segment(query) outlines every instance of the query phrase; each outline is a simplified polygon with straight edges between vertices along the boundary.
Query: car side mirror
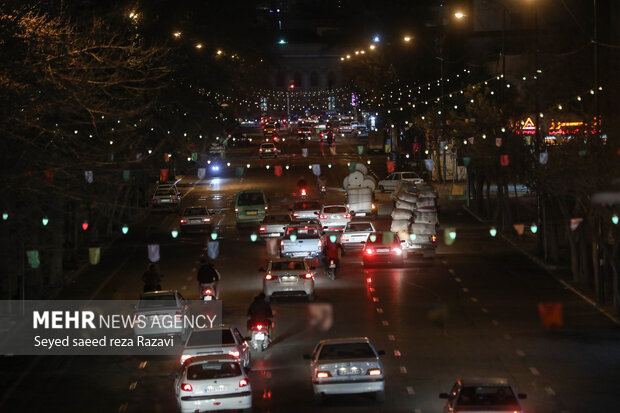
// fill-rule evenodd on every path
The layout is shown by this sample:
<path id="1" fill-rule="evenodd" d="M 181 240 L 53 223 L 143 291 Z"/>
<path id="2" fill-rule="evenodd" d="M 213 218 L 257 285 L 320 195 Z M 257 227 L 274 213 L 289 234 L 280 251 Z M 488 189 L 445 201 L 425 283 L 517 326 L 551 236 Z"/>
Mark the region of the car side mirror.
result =
<path id="1" fill-rule="evenodd" d="M 380 350 L 376 353 L 380 356 L 384 356 L 386 354 L 384 350 Z"/>
<path id="2" fill-rule="evenodd" d="M 449 394 L 447 393 L 440 393 L 439 396 L 439 398 L 443 399 L 447 399 L 449 398 Z"/>
<path id="3" fill-rule="evenodd" d="M 303 359 L 307 360 L 311 360 L 311 358 L 312 360 L 311 355 L 307 354 L 304 354 L 303 357 Z"/>
<path id="4" fill-rule="evenodd" d="M 265 272 L 266 270 L 265 269 L 261 267 L 261 268 L 258 269 L 258 272 Z"/>
<path id="5" fill-rule="evenodd" d="M 527 395 L 523 393 L 519 393 L 518 396 L 519 399 L 527 399 Z"/>

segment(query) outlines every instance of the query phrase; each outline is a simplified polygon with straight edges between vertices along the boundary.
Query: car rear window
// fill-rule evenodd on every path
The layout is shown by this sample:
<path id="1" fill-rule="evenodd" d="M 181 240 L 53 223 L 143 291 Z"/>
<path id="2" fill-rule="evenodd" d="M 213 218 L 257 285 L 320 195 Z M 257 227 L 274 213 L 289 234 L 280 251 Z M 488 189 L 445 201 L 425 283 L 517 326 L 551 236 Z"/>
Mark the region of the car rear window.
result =
<path id="1" fill-rule="evenodd" d="M 376 356 L 373 350 L 368 343 L 360 342 L 362 343 L 347 343 L 325 344 L 320 351 L 318 358 L 318 360 L 334 360 L 343 359 L 366 358 L 375 358 Z"/>
<path id="2" fill-rule="evenodd" d="M 367 243 L 371 244 L 386 245 L 390 245 L 399 242 L 398 236 L 391 232 L 382 232 L 378 233 L 372 233 L 369 237 Z"/>
<path id="3" fill-rule="evenodd" d="M 297 204 L 296 202 L 294 209 L 297 210 L 320 210 L 321 208 L 321 204 L 317 202 L 298 202 Z"/>
<path id="4" fill-rule="evenodd" d="M 507 386 L 480 386 L 476 387 L 472 386 L 462 388 L 458 398 L 457 405 L 462 406 L 506 406 L 510 405 L 515 406 L 518 404 L 515 396 L 511 388 Z"/>
<path id="5" fill-rule="evenodd" d="M 238 363 L 232 362 L 207 362 L 209 363 L 193 364 L 187 368 L 187 378 L 191 380 L 206 380 L 219 379 L 240 376 L 241 374 L 241 370 Z"/>
<path id="6" fill-rule="evenodd" d="M 373 231 L 372 227 L 370 223 L 350 223 L 349 225 L 348 223 L 346 230 L 347 232 L 352 231 L 352 232 L 357 231 Z"/>
<path id="7" fill-rule="evenodd" d="M 264 198 L 262 193 L 258 192 L 253 192 L 251 193 L 245 193 L 239 194 L 237 202 L 237 206 L 243 206 L 260 205 L 264 204 Z"/>
<path id="8" fill-rule="evenodd" d="M 176 192 L 172 189 L 164 189 L 160 190 L 157 190 L 155 194 L 157 196 L 161 196 L 176 195 Z"/>
<path id="9" fill-rule="evenodd" d="M 261 147 L 265 149 L 271 149 L 275 148 L 275 145 L 271 144 L 262 144 Z"/>
<path id="10" fill-rule="evenodd" d="M 171 307 L 177 307 L 176 300 L 174 294 L 153 294 L 151 295 L 147 295 L 140 297 L 138 305 L 138 309 L 153 309 Z"/>
<path id="11" fill-rule="evenodd" d="M 206 330 L 194 331 L 190 336 L 187 343 L 187 347 L 198 347 L 214 345 L 228 345 L 235 344 L 234 338 L 231 331 L 228 329 L 210 329 Z"/>
<path id="12" fill-rule="evenodd" d="M 346 211 L 346 207 L 342 206 L 334 206 L 332 207 L 324 207 L 323 211 L 325 212 L 323 213 L 345 213 Z"/>
<path id="13" fill-rule="evenodd" d="M 273 271 L 298 270 L 304 270 L 305 268 L 304 263 L 299 261 L 289 261 L 287 262 L 272 262 L 271 269 Z"/>
<path id="14" fill-rule="evenodd" d="M 186 210 L 185 208 L 184 214 L 185 216 L 196 215 L 207 215 L 209 214 L 207 209 L 205 208 L 187 208 Z"/>

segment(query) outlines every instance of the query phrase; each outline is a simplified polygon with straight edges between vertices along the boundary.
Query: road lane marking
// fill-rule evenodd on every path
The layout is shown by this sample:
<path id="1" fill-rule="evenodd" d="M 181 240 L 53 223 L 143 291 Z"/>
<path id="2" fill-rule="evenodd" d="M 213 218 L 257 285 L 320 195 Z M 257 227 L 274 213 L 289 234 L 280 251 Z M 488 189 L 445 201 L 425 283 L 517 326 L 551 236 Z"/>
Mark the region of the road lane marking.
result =
<path id="1" fill-rule="evenodd" d="M 407 368 L 404 366 L 400 366 L 400 371 L 402 374 L 406 374 L 407 372 Z"/>
<path id="2" fill-rule="evenodd" d="M 469 291 L 469 289 L 465 287 L 462 288 L 463 292 L 468 293 Z"/>
<path id="3" fill-rule="evenodd" d="M 372 297 L 373 302 L 379 302 L 379 299 L 376 297 Z"/>
<path id="4" fill-rule="evenodd" d="M 492 324 L 495 326 L 499 326 L 499 322 L 496 320 L 492 320 Z"/>
<path id="5" fill-rule="evenodd" d="M 128 407 L 128 403 L 126 401 L 125 403 L 121 404 L 118 410 L 118 412 L 126 412 Z"/>
<path id="6" fill-rule="evenodd" d="M 412 386 L 408 386 L 407 385 L 406 390 L 409 395 L 415 395 L 415 392 L 413 387 Z"/>
<path id="7" fill-rule="evenodd" d="M 517 348 L 516 353 L 519 357 L 525 357 L 525 352 L 519 349 L 518 350 Z"/>
<path id="8" fill-rule="evenodd" d="M 481 308 L 481 311 L 485 313 L 488 313 L 488 310 L 485 308 Z"/>
<path id="9" fill-rule="evenodd" d="M 448 272 L 452 275 L 454 276 L 455 275 L 455 271 L 452 269 L 448 269 Z"/>
<path id="10" fill-rule="evenodd" d="M 479 300 L 475 297 L 471 297 L 472 302 L 473 302 L 477 303 L 478 301 Z"/>
<path id="11" fill-rule="evenodd" d="M 389 336 L 388 334 L 388 339 L 391 341 L 395 341 L 395 336 L 391 334 Z"/>
<path id="12" fill-rule="evenodd" d="M 387 320 L 383 320 L 382 322 L 383 326 L 389 326 L 389 322 Z"/>
<path id="13" fill-rule="evenodd" d="M 458 283 L 460 283 L 462 281 L 461 278 L 457 277 L 455 277 L 455 281 Z"/>
<path id="14" fill-rule="evenodd" d="M 401 356 L 401 352 L 398 350 L 394 350 L 394 356 L 399 357 Z"/>
<path id="15" fill-rule="evenodd" d="M 549 396 L 555 396 L 556 394 L 555 392 L 551 387 L 547 386 L 546 388 L 545 386 L 545 390 Z"/>
<path id="16" fill-rule="evenodd" d="M 139 365 L 139 369 L 143 369 L 147 366 L 148 362 L 146 361 L 142 361 Z"/>
<path id="17" fill-rule="evenodd" d="M 530 372 L 535 376 L 539 376 L 540 374 L 540 372 L 534 367 L 529 367 Z"/>
<path id="18" fill-rule="evenodd" d="M 377 310 L 375 310 L 379 313 L 383 313 L 383 309 L 381 308 L 377 308 Z"/>

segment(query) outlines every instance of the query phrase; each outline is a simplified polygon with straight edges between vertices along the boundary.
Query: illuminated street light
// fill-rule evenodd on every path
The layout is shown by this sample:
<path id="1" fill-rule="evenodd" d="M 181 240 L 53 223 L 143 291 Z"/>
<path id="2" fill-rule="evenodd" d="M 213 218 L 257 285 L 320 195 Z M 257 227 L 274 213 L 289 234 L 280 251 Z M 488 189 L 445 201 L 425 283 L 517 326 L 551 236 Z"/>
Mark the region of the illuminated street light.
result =
<path id="1" fill-rule="evenodd" d="M 202 43 L 198 43 L 194 46 L 198 49 L 201 49 L 203 47 Z"/>
<path id="2" fill-rule="evenodd" d="M 346 59 L 350 59 L 351 57 L 352 56 L 348 54 L 347 56 L 346 54 Z"/>
<path id="3" fill-rule="evenodd" d="M 375 35 L 373 39 L 374 44 L 375 43 L 378 43 L 380 41 L 380 37 L 377 35 Z"/>
<path id="4" fill-rule="evenodd" d="M 458 11 L 454 13 L 454 17 L 458 19 L 462 19 L 467 16 L 462 12 Z"/>
<path id="5" fill-rule="evenodd" d="M 406 42 L 410 42 L 412 39 L 412 37 L 407 35 L 403 37 L 403 40 Z"/>
<path id="6" fill-rule="evenodd" d="M 369 45 L 369 49 L 371 50 L 375 50 L 376 48 L 376 46 L 374 44 L 370 44 L 372 45 Z"/>
<path id="7" fill-rule="evenodd" d="M 218 56 L 223 54 L 223 51 L 220 49 L 219 48 L 216 52 L 216 53 Z"/>
<path id="8" fill-rule="evenodd" d="M 173 36 L 178 39 L 179 38 L 181 37 L 181 32 L 179 31 L 176 32 L 175 33 L 174 31 Z"/>

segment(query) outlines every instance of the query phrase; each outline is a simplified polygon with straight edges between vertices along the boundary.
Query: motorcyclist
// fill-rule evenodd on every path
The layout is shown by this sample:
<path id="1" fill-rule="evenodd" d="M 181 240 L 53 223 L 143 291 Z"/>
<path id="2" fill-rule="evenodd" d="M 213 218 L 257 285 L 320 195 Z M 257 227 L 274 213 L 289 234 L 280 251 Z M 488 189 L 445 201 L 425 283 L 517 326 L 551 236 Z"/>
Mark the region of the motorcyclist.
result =
<path id="1" fill-rule="evenodd" d="M 329 268 L 329 264 L 332 259 L 338 269 L 339 265 L 339 262 L 341 254 L 342 246 L 338 240 L 336 235 L 330 235 L 328 238 L 323 250 L 327 268 Z"/>
<path id="2" fill-rule="evenodd" d="M 144 292 L 156 291 L 161 290 L 160 280 L 162 276 L 159 273 L 156 267 L 155 263 L 150 263 L 147 269 L 143 275 L 142 279 L 144 283 Z"/>
<path id="3" fill-rule="evenodd" d="M 248 319 L 247 324 L 247 329 L 250 330 L 252 326 L 258 322 L 263 322 L 267 327 L 269 334 L 271 333 L 272 322 L 271 319 L 273 317 L 273 313 L 271 307 L 267 301 L 265 295 L 262 291 L 261 293 L 254 297 L 254 299 L 248 310 L 247 315 Z"/>
<path id="4" fill-rule="evenodd" d="M 220 274 L 215 268 L 212 262 L 208 260 L 203 256 L 201 259 L 201 265 L 198 270 L 197 275 L 198 287 L 200 296 L 204 287 L 210 286 L 214 289 L 215 297 L 219 299 L 219 288 Z"/>
<path id="5" fill-rule="evenodd" d="M 319 190 L 321 190 L 322 187 L 326 187 L 326 180 L 325 176 L 321 174 L 321 175 L 317 177 L 317 185 Z"/>
<path id="6" fill-rule="evenodd" d="M 306 180 L 305 177 L 301 177 L 297 182 L 297 186 L 299 191 L 300 191 L 303 189 L 307 189 L 308 185 Z"/>

